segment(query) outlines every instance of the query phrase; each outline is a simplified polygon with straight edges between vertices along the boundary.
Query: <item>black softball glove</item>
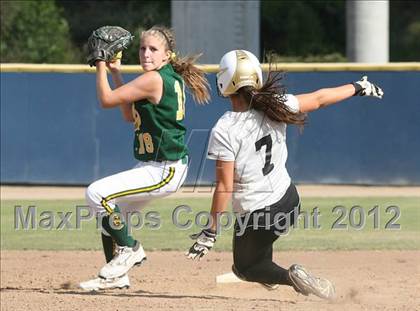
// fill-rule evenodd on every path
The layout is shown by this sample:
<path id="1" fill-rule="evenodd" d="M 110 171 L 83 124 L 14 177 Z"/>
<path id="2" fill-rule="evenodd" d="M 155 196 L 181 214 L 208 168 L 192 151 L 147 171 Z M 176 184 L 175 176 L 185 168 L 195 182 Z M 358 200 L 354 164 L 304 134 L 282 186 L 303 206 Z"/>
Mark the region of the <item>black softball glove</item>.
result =
<path id="1" fill-rule="evenodd" d="M 92 33 L 88 40 L 88 50 L 87 63 L 91 66 L 95 66 L 96 60 L 101 60 L 106 62 L 110 62 L 117 58 L 117 54 L 124 49 L 126 49 L 132 41 L 134 37 L 130 32 L 118 26 L 103 26 L 92 32 Z"/>

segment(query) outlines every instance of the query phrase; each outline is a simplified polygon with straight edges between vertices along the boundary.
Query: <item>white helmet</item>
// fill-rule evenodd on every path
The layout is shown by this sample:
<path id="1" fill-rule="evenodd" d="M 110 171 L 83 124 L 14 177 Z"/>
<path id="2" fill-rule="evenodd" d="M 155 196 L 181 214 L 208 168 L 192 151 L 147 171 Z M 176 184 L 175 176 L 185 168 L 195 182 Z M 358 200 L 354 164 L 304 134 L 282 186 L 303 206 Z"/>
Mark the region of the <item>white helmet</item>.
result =
<path id="1" fill-rule="evenodd" d="M 245 86 L 252 86 L 258 89 L 263 85 L 261 65 L 255 55 L 248 51 L 244 50 L 234 50 L 225 54 L 220 61 L 220 68 L 217 74 L 217 86 L 220 93 L 226 97 L 230 95 L 235 94 L 238 89 Z"/>

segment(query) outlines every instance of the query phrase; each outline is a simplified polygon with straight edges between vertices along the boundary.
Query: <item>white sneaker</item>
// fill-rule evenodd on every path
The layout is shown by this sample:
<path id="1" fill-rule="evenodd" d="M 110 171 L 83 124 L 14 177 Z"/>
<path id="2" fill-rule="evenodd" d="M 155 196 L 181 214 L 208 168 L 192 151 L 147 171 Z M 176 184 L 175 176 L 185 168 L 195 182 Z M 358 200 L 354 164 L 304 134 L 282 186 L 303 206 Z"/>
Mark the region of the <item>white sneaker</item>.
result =
<path id="1" fill-rule="evenodd" d="M 82 282 L 79 284 L 80 288 L 86 291 L 95 291 L 107 289 L 111 289 L 118 288 L 120 289 L 125 288 L 129 288 L 130 286 L 128 275 L 126 274 L 121 277 L 112 279 L 104 279 L 99 277 L 88 281 Z"/>
<path id="2" fill-rule="evenodd" d="M 125 246 L 117 246 L 116 253 L 113 259 L 102 268 L 99 273 L 99 277 L 106 279 L 113 279 L 124 275 L 135 265 L 139 265 L 146 259 L 146 255 L 140 243 L 136 241 L 136 245 L 132 248 Z"/>
<path id="3" fill-rule="evenodd" d="M 313 294 L 321 298 L 330 300 L 334 299 L 335 293 L 335 289 L 333 285 L 329 280 L 312 276 L 312 275 L 301 266 L 294 263 L 289 269 L 289 274 L 290 278 L 293 283 L 295 290 L 305 295 Z"/>

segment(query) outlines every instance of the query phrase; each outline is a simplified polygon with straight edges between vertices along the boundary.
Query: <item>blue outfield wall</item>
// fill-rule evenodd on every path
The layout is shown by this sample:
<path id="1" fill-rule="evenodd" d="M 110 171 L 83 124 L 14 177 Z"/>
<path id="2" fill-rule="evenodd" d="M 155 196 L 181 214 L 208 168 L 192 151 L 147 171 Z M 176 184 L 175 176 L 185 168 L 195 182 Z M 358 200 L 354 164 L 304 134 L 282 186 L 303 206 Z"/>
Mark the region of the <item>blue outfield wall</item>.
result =
<path id="1" fill-rule="evenodd" d="M 15 72 L 1 72 L 1 183 L 64 184 L 73 185 L 88 184 L 97 179 L 132 167 L 135 163 L 132 153 L 132 125 L 123 121 L 118 108 L 106 110 L 100 108 L 96 99 L 95 75 L 91 73 Z M 337 105 L 311 113 L 308 124 L 302 133 L 295 127 L 289 125 L 287 138 L 289 154 L 287 165 L 291 176 L 296 183 L 323 183 L 411 185 L 420 183 L 420 71 L 373 71 L 368 73 L 370 80 L 375 81 L 383 87 L 385 95 L 382 101 L 372 98 L 355 97 Z M 214 183 L 214 162 L 205 159 L 207 141 L 210 130 L 217 120 L 229 107 L 229 101 L 216 96 L 215 74 L 208 74 L 212 89 L 211 105 L 201 106 L 194 104 L 188 94 L 186 125 L 188 129 L 187 135 L 190 152 L 190 167 L 186 184 L 208 185 Z M 308 92 L 324 87 L 335 86 L 359 79 L 364 72 L 350 71 L 327 71 L 323 72 L 289 72 L 284 81 L 290 93 L 295 94 Z M 136 74 L 125 74 L 125 81 L 135 78 Z"/>

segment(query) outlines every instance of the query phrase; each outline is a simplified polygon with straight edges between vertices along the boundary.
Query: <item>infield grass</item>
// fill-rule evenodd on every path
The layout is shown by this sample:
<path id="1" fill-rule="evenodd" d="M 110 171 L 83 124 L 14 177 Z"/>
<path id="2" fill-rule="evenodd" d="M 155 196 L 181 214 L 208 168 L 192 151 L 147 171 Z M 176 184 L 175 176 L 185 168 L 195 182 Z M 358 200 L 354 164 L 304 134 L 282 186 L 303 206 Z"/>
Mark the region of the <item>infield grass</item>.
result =
<path id="1" fill-rule="evenodd" d="M 299 225 L 286 236 L 282 236 L 275 244 L 275 250 L 382 250 L 386 249 L 401 250 L 420 250 L 420 197 L 388 198 L 380 197 L 322 198 L 302 198 L 302 212 L 309 215 L 305 226 L 303 214 L 299 219 Z M 35 201 L 23 200 L 1 200 L 1 249 L 79 250 L 101 249 L 100 231 L 96 229 L 96 219 L 81 222 L 81 227 L 76 229 L 76 206 L 85 206 L 84 201 L 64 200 L 39 200 Z M 172 214 L 177 206 L 188 204 L 194 211 L 190 213 L 181 212 L 178 223 L 185 223 L 190 219 L 194 225 L 196 214 L 201 211 L 208 211 L 212 199 L 192 199 L 162 199 L 154 201 L 141 211 L 140 218 L 144 221 L 141 229 L 133 229 L 134 237 L 140 239 L 146 250 L 185 250 L 193 243 L 187 236 L 200 230 L 196 224 L 185 231 L 176 227 L 172 219 Z M 232 228 L 221 232 L 215 247 L 216 251 L 231 250 Z M 29 217 L 29 229 L 21 229 L 29 206 L 34 206 L 34 228 Z M 64 214 L 72 212 L 68 222 L 73 228 L 57 229 Z M 319 229 L 314 227 L 313 216 L 316 207 L 319 213 L 318 220 Z M 145 214 L 151 211 L 157 212 L 159 219 L 150 220 Z M 16 206 L 20 206 L 23 218 L 15 215 Z M 146 223 L 159 224 L 159 229 L 149 227 Z M 133 224 L 137 225 L 139 217 L 132 216 Z M 342 229 L 332 229 L 334 223 Z M 84 216 L 88 212 L 82 208 Z M 18 229 L 14 229 L 17 220 Z M 335 206 L 340 206 L 333 212 Z M 52 213 L 42 213 L 48 210 Z M 364 214 L 364 220 L 359 217 Z M 41 228 L 50 226 L 50 229 Z"/>

